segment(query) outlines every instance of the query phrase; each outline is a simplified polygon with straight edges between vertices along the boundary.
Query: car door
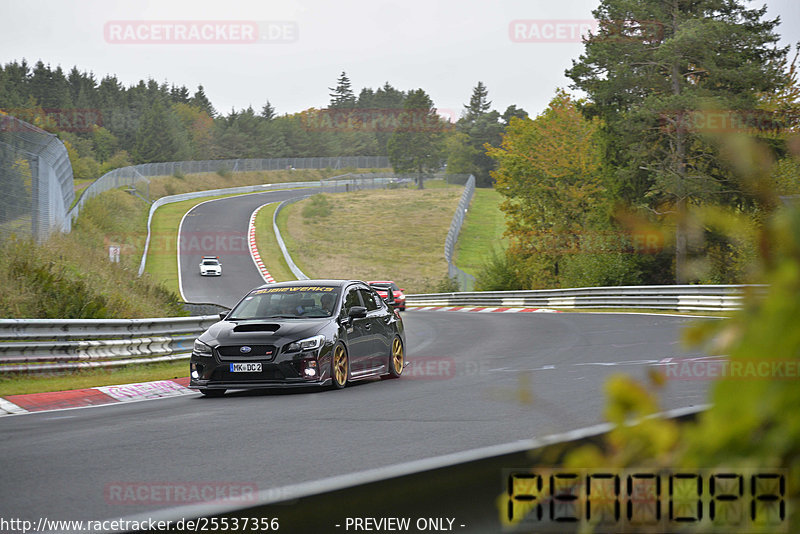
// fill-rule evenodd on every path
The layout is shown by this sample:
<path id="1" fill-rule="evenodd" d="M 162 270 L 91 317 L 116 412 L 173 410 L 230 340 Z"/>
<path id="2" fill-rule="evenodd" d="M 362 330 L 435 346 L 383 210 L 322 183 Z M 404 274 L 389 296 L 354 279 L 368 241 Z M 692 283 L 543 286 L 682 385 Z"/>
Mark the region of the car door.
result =
<path id="1" fill-rule="evenodd" d="M 367 360 L 371 355 L 371 350 L 369 346 L 369 318 L 350 318 L 349 313 L 350 309 L 355 306 L 363 306 L 359 290 L 357 286 L 350 286 L 346 291 L 344 296 L 340 319 L 345 329 L 346 341 L 350 363 L 351 373 L 361 373 L 368 364 Z"/>
<path id="2" fill-rule="evenodd" d="M 359 289 L 362 300 L 367 309 L 368 329 L 368 334 L 371 365 L 370 367 L 375 368 L 381 365 L 385 365 L 387 361 L 387 357 L 390 353 L 390 349 L 392 338 L 391 329 L 389 325 L 391 318 L 391 312 L 382 300 L 380 296 L 372 289 L 365 287 Z"/>

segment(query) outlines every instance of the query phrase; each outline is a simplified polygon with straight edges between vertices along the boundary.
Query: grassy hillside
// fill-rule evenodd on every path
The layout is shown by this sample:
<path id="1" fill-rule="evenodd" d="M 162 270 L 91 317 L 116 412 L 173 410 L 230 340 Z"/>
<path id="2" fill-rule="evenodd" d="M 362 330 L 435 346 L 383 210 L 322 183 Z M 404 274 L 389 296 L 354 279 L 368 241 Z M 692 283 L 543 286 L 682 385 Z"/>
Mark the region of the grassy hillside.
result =
<path id="1" fill-rule="evenodd" d="M 454 256 L 454 263 L 460 268 L 471 275 L 477 275 L 490 255 L 493 248 L 498 252 L 505 248 L 507 239 L 502 236 L 506 228 L 505 215 L 498 207 L 504 198 L 495 189 L 477 188 L 474 195 L 458 240 Z"/>
<path id="2" fill-rule="evenodd" d="M 54 234 L 45 244 L 37 245 L 28 240 L 10 240 L 0 244 L 0 316 L 8 318 L 130 318 L 175 315 L 182 313 L 177 297 L 147 276 L 138 278 L 137 269 L 143 243 L 140 230 L 146 222 L 147 204 L 121 190 L 114 190 L 88 201 L 70 234 Z M 108 243 L 124 243 L 119 263 L 110 264 L 107 249 Z"/>
<path id="3" fill-rule="evenodd" d="M 279 215 L 279 225 L 295 262 L 308 276 L 321 278 L 392 279 L 409 292 L 420 292 L 432 290 L 446 277 L 447 266 L 443 256 L 444 243 L 450 223 L 463 189 L 459 186 L 428 187 L 424 190 L 406 189 L 363 191 L 347 194 L 322 194 L 289 206 Z"/>
<path id="4" fill-rule="evenodd" d="M 0 243 L 0 318 L 122 318 L 159 317 L 183 314 L 177 294 L 175 251 L 153 255 L 153 276 L 146 273 L 140 278 L 137 274 L 146 235 L 146 223 L 149 204 L 118 188 L 101 194 L 87 201 L 70 234 L 55 234 L 45 243 L 38 245 L 29 240 L 10 240 Z M 151 200 L 172 193 L 266 183 L 315 180 L 347 172 L 342 170 L 300 170 L 221 174 L 210 173 L 178 177 L 162 177 L 151 180 L 149 194 Z M 190 201 L 184 205 L 168 206 L 158 210 L 155 230 L 163 235 L 176 231 L 181 215 L 198 201 Z M 109 244 L 122 244 L 120 263 L 110 264 L 108 257 Z"/>

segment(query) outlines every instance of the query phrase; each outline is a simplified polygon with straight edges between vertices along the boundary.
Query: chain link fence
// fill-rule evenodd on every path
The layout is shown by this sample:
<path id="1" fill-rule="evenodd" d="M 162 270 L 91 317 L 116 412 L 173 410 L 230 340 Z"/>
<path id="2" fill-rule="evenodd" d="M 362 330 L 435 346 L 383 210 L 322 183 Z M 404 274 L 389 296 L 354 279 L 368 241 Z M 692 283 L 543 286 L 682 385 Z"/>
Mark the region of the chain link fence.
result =
<path id="1" fill-rule="evenodd" d="M 129 187 L 132 192 L 149 201 L 149 178 L 153 177 L 173 175 L 177 173 L 192 174 L 218 172 L 244 172 L 277 170 L 358 168 L 363 169 L 377 169 L 390 167 L 387 156 L 342 156 L 336 157 L 284 158 L 256 159 L 236 159 L 170 162 L 142 164 L 115 169 L 99 178 L 85 189 L 79 200 L 70 211 L 72 221 L 77 217 L 86 201 L 99 193 L 125 186 Z"/>
<path id="2" fill-rule="evenodd" d="M 464 190 L 455 213 L 451 222 L 450 228 L 445 242 L 444 251 L 445 258 L 448 264 L 448 277 L 456 279 L 460 291 L 471 291 L 474 287 L 475 281 L 475 277 L 459 269 L 453 262 L 453 257 L 455 246 L 469 206 L 475 191 L 475 177 L 471 174 L 466 181 Z"/>
<path id="3" fill-rule="evenodd" d="M 56 136 L 9 115 L 0 114 L 0 243 L 11 236 L 32 238 L 40 242 L 56 230 L 68 232 L 71 228 L 71 220 L 67 215 L 67 210 L 74 199 L 74 191 L 72 170 L 65 147 Z"/>

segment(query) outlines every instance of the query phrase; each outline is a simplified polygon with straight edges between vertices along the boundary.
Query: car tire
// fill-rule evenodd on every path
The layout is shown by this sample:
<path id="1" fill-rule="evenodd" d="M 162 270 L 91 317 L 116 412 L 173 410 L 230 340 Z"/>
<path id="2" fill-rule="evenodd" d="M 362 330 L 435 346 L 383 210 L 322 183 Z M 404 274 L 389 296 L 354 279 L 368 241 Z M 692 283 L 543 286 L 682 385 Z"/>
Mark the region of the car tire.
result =
<path id="1" fill-rule="evenodd" d="M 349 374 L 349 357 L 346 348 L 343 343 L 339 342 L 333 348 L 331 356 L 331 371 L 332 385 L 333 389 L 342 389 L 346 387 Z"/>
<path id="2" fill-rule="evenodd" d="M 214 398 L 221 397 L 225 394 L 226 390 L 224 389 L 214 389 L 202 388 L 198 391 L 205 397 Z"/>
<path id="3" fill-rule="evenodd" d="M 389 376 L 392 378 L 399 378 L 403 371 L 405 364 L 405 355 L 403 343 L 399 336 L 395 336 L 392 342 L 391 347 L 390 358 L 388 367 L 389 369 Z"/>

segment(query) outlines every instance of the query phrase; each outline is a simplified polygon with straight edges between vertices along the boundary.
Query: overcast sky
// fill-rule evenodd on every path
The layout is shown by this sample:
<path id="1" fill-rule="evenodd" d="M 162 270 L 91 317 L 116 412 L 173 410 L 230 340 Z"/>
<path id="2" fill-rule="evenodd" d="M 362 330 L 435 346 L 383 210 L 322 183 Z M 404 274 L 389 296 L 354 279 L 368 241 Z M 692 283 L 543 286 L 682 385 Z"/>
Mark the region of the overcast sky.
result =
<path id="1" fill-rule="evenodd" d="M 376 88 L 387 81 L 400 90 L 425 88 L 443 114 L 457 117 L 479 79 L 487 85 L 494 108 L 502 111 L 513 103 L 535 114 L 545 107 L 557 88 L 570 84 L 563 72 L 581 52 L 583 46 L 569 35 L 574 28 L 588 23 L 599 0 L 443 0 L 306 0 L 297 2 L 260 0 L 134 0 L 0 0 L 0 62 L 25 59 L 94 72 L 98 80 L 105 74 L 115 74 L 126 85 L 148 78 L 186 86 L 193 91 L 200 83 L 219 112 L 251 105 L 258 110 L 268 98 L 280 114 L 328 105 L 328 93 L 342 70 L 346 71 L 356 91 L 365 86 Z M 168 30 L 153 21 L 240 21 L 236 27 L 245 37 L 254 25 L 272 42 L 244 43 L 144 44 L 130 40 L 164 39 Z M 768 0 L 749 4 L 754 7 L 767 4 L 769 17 L 781 16 L 783 44 L 800 41 L 800 0 Z M 528 37 L 540 36 L 545 42 L 515 42 L 508 28 L 515 21 L 537 21 L 522 24 Z M 234 39 L 230 33 L 220 39 Z"/>

